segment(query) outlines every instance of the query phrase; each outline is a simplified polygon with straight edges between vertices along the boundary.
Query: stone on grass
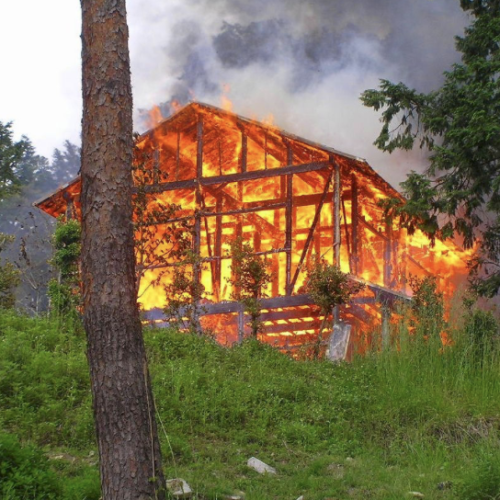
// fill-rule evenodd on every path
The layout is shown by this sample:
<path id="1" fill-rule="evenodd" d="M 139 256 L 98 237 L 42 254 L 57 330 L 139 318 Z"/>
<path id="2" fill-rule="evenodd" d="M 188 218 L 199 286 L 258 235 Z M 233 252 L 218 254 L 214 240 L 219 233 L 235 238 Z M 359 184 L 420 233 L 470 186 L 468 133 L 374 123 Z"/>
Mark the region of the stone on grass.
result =
<path id="1" fill-rule="evenodd" d="M 253 469 L 259 473 L 262 474 L 276 474 L 276 470 L 272 467 L 268 465 L 260 460 L 254 457 L 252 457 L 247 461 L 247 466 Z"/>
<path id="2" fill-rule="evenodd" d="M 411 496 L 414 498 L 424 498 L 424 494 L 420 492 L 414 491 L 410 491 L 409 494 Z"/>
<path id="3" fill-rule="evenodd" d="M 245 496 L 245 493 L 242 491 L 236 490 L 233 494 L 227 495 L 223 495 L 222 498 L 224 500 L 244 500 Z"/>
<path id="4" fill-rule="evenodd" d="M 171 496 L 177 499 L 188 499 L 192 497 L 192 491 L 190 487 L 185 480 L 180 478 L 176 478 L 178 479 L 167 480 L 167 489 Z"/>

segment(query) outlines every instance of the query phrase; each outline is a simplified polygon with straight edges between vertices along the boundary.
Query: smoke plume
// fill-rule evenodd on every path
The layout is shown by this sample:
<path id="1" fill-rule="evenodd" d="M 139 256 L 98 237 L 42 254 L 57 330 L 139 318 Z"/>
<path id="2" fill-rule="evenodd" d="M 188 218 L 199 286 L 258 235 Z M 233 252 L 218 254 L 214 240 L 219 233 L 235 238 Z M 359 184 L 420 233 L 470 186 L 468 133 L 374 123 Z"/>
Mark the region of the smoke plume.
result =
<path id="1" fill-rule="evenodd" d="M 291 132 L 367 159 L 383 176 L 396 186 L 410 169 L 421 170 L 425 163 L 425 152 L 381 154 L 372 144 L 380 128 L 378 116 L 359 102 L 359 95 L 363 90 L 377 87 L 380 78 L 404 82 L 424 92 L 440 86 L 443 71 L 459 59 L 454 46 L 454 35 L 462 35 L 467 19 L 456 0 L 255 0 L 177 0 L 170 2 L 136 2 L 130 9 L 132 73 L 136 108 L 147 109 L 160 104 L 164 115 L 168 114 L 171 101 L 183 104 L 193 99 L 220 106 L 222 94 L 233 102 L 233 111 L 259 120 L 273 116 L 275 124 Z M 136 118 L 136 128 L 143 129 L 140 112 Z"/>

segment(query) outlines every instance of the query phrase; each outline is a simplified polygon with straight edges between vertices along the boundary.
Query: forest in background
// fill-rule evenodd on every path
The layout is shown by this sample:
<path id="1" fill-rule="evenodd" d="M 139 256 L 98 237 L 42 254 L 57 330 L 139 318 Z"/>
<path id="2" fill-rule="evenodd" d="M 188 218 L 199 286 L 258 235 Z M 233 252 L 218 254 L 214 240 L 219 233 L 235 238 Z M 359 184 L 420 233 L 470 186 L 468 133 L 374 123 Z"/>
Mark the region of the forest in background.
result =
<path id="1" fill-rule="evenodd" d="M 14 140 L 15 124 L 0 122 L 0 234 L 8 235 L 3 237 L 0 247 L 0 301 L 11 301 L 10 289 L 7 285 L 7 268 L 14 271 L 18 278 L 8 275 L 18 284 L 14 288 L 14 298 L 17 308 L 31 315 L 45 313 L 48 309 L 47 283 L 56 274 L 49 263 L 53 253 L 52 238 L 55 226 L 54 219 L 33 206 L 33 203 L 39 201 L 67 183 L 76 176 L 80 168 L 80 148 L 69 141 L 64 141 L 62 147 L 55 149 L 50 160 L 38 154 L 28 137 L 23 136 L 19 141 Z"/>

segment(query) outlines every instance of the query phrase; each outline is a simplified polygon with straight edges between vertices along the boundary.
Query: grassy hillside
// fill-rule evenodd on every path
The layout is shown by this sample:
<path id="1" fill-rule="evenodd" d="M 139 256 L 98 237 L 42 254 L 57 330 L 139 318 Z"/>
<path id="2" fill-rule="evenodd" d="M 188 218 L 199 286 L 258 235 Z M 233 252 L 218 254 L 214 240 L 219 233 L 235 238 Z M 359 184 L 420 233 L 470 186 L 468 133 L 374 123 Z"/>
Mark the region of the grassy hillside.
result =
<path id="1" fill-rule="evenodd" d="M 419 339 L 407 335 L 404 324 L 399 329 L 400 340 L 392 350 L 340 365 L 315 361 L 295 361 L 253 340 L 228 351 L 207 339 L 188 336 L 160 328 L 145 332 L 161 429 L 161 437 L 167 477 L 184 477 L 202 499 L 217 499 L 242 490 L 247 500 L 292 499 L 304 495 L 305 500 L 342 499 L 393 499 L 412 498 L 411 492 L 419 492 L 429 499 L 484 500 L 500 497 L 500 358 L 495 339 L 496 327 L 488 316 L 478 312 L 454 335 L 455 345 L 441 350 L 437 338 Z M 24 318 L 8 312 L 0 312 L 0 499 L 99 499 L 99 489 L 83 331 L 53 320 Z M 277 468 L 277 476 L 260 476 L 245 464 L 252 455 Z"/>

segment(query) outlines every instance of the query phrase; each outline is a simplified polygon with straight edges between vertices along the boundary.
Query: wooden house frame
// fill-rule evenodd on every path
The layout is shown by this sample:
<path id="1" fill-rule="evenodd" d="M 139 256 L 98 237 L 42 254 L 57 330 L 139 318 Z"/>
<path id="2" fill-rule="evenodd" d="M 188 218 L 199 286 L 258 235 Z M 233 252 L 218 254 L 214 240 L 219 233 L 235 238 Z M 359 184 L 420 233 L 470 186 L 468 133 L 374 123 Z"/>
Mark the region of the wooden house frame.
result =
<path id="1" fill-rule="evenodd" d="M 316 340 L 320 321 L 316 308 L 304 290 L 307 268 L 314 260 L 323 259 L 351 274 L 353 279 L 366 283 L 366 290 L 338 312 L 343 321 L 360 325 L 382 320 L 387 332 L 390 304 L 399 299 L 408 300 L 408 277 L 438 273 L 443 279 L 443 289 L 451 291 L 457 278 L 464 275 L 464 255 L 453 243 L 440 243 L 433 248 L 421 233 L 410 237 L 396 224 L 385 224 L 378 202 L 385 197 L 401 197 L 398 192 L 372 169 L 364 160 L 298 137 L 268 124 L 257 122 L 205 104 L 191 103 L 137 139 L 137 161 L 144 161 L 151 172 L 151 181 L 143 188 L 153 203 L 176 203 L 182 208 L 166 225 L 190 220 L 193 226 L 193 253 L 199 257 L 193 278 L 202 282 L 208 294 L 200 310 L 201 325 L 214 329 L 220 341 L 230 343 L 242 338 L 248 330 L 242 305 L 231 299 L 229 243 L 238 236 L 249 242 L 256 253 L 270 260 L 274 278 L 262 302 L 263 340 L 291 350 Z M 79 212 L 80 178 L 36 205 L 54 217 L 72 211 Z M 141 300 L 149 318 L 161 322 L 165 296 L 153 286 L 146 290 Z M 146 282 L 154 280 L 159 270 L 152 267 L 144 272 Z M 159 225 L 157 235 L 161 239 L 162 229 Z"/>

